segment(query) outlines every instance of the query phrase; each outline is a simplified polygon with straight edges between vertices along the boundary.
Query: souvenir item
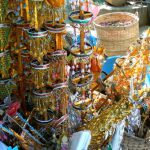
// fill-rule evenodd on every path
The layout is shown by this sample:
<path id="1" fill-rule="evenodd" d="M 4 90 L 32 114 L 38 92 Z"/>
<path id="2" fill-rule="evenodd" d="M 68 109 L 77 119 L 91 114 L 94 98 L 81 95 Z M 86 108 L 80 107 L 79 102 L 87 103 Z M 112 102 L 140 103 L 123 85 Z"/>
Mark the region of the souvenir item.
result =
<path id="1" fill-rule="evenodd" d="M 0 24 L 0 50 L 1 52 L 5 50 L 6 50 L 6 49 L 8 46 L 9 37 L 10 33 L 10 26 L 7 24 Z"/>
<path id="2" fill-rule="evenodd" d="M 10 1 L 7 0 L 3 1 L 5 0 L 1 0 L 0 3 L 0 23 L 3 23 L 5 20 L 7 15 L 8 3 Z"/>

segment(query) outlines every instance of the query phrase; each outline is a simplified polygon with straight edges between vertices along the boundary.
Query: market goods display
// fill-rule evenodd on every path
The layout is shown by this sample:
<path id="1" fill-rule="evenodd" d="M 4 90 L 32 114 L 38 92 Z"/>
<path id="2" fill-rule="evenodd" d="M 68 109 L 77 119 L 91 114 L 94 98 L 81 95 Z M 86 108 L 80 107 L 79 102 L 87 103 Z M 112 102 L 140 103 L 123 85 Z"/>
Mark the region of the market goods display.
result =
<path id="1" fill-rule="evenodd" d="M 149 101 L 150 89 L 149 82 L 150 60 L 150 30 L 148 30 L 145 38 L 137 42 L 138 34 L 138 17 L 132 14 L 120 12 L 122 13 L 107 14 L 96 18 L 94 22 L 98 34 L 100 33 L 103 39 L 109 38 L 115 41 L 115 33 L 113 37 L 103 34 L 105 30 L 108 34 L 117 28 L 118 35 L 117 38 L 126 38 L 127 41 L 133 34 L 136 42 L 134 45 L 127 43 L 128 49 L 126 56 L 117 56 L 111 64 L 107 66 L 109 58 L 107 58 L 107 46 L 96 44 L 95 39 L 91 32 L 93 19 L 99 11 L 99 8 L 88 0 L 72 0 L 68 2 L 61 0 L 57 1 L 51 0 L 17 0 L 7 1 L 1 0 L 0 7 L 0 91 L 0 139 L 5 147 L 29 150 L 44 150 L 48 149 L 53 150 L 74 150 L 74 148 L 95 150 L 105 148 L 110 149 L 115 147 L 115 143 L 123 149 L 132 147 L 135 142 L 135 147 L 142 148 L 147 148 L 149 144 L 149 114 L 150 105 Z M 67 33 L 66 16 L 68 17 L 72 33 Z M 65 6 L 70 4 L 71 8 L 70 14 L 66 14 Z M 123 28 L 129 29 L 130 32 L 134 27 L 133 33 L 127 34 L 126 30 L 122 33 Z M 93 6 L 97 8 L 95 13 L 90 7 Z M 116 137 L 120 137 L 117 143 L 116 142 Z M 140 147 L 135 139 L 141 143 Z M 109 69 L 108 73 L 105 69 Z"/>

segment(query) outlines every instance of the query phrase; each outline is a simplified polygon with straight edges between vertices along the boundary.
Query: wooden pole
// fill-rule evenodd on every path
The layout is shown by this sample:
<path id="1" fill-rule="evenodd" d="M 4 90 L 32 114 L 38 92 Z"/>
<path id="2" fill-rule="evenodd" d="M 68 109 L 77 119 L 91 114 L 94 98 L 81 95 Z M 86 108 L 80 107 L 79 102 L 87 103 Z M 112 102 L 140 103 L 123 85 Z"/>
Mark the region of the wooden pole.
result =
<path id="1" fill-rule="evenodd" d="M 20 16 L 23 17 L 23 2 L 20 2 Z"/>
<path id="2" fill-rule="evenodd" d="M 81 26 L 80 33 L 80 52 L 83 53 L 84 53 L 84 37 L 85 35 L 84 30 L 84 26 Z M 80 10 L 79 17 L 80 19 L 84 19 L 84 12 L 83 8 L 83 4 L 80 0 L 80 8 L 79 6 Z"/>
<path id="3" fill-rule="evenodd" d="M 21 98 L 21 103 L 23 111 L 26 113 L 25 96 L 24 93 L 25 88 L 24 90 L 24 86 L 23 71 L 22 61 L 21 54 L 22 50 L 26 48 L 24 47 L 18 50 L 18 67 L 19 81 L 19 94 Z"/>
<path id="4" fill-rule="evenodd" d="M 85 35 L 84 30 L 84 26 L 81 26 L 80 33 L 80 52 L 84 54 L 85 53 L 84 48 L 84 37 Z"/>
<path id="5" fill-rule="evenodd" d="M 38 19 L 37 15 L 38 15 L 37 8 L 36 4 L 37 5 L 35 1 L 34 3 L 34 17 L 35 21 L 34 19 L 35 25 L 35 30 L 39 31 L 38 30 L 39 28 Z"/>
<path id="6" fill-rule="evenodd" d="M 30 19 L 29 12 L 29 1 L 27 0 L 25 0 L 25 6 L 26 4 L 25 13 L 26 17 L 25 15 L 27 21 L 31 20 Z"/>

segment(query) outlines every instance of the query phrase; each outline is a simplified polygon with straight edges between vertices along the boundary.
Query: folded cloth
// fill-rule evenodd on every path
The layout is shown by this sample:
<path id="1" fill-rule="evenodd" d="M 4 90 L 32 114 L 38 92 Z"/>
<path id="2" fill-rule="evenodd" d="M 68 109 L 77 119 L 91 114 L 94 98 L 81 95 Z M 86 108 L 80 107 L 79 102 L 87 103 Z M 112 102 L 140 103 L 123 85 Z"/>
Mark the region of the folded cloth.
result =
<path id="1" fill-rule="evenodd" d="M 71 141 L 69 150 L 87 150 L 91 140 L 91 132 L 87 130 L 83 131 L 82 131 L 74 133 L 71 138 Z"/>
<path id="2" fill-rule="evenodd" d="M 147 67 L 147 72 L 145 81 L 145 85 L 143 85 L 147 87 L 145 88 L 150 88 L 150 66 Z"/>
<path id="3" fill-rule="evenodd" d="M 1 141 L 0 142 L 0 150 L 7 150 L 8 147 Z"/>

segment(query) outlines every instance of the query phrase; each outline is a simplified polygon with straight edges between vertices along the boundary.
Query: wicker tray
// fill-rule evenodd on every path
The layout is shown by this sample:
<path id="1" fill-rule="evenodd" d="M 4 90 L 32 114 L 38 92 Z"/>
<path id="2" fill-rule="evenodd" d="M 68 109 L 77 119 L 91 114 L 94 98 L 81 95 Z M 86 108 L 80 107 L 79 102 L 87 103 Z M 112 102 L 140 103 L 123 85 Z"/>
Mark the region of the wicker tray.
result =
<path id="1" fill-rule="evenodd" d="M 126 2 L 126 0 L 105 0 L 105 1 L 114 6 L 121 6 L 125 4 Z"/>
<path id="2" fill-rule="evenodd" d="M 148 140 L 133 136 L 130 135 L 126 133 L 124 133 L 123 141 L 121 145 L 122 145 L 122 150 L 149 150 L 150 148 L 150 141 L 148 141 Z"/>

